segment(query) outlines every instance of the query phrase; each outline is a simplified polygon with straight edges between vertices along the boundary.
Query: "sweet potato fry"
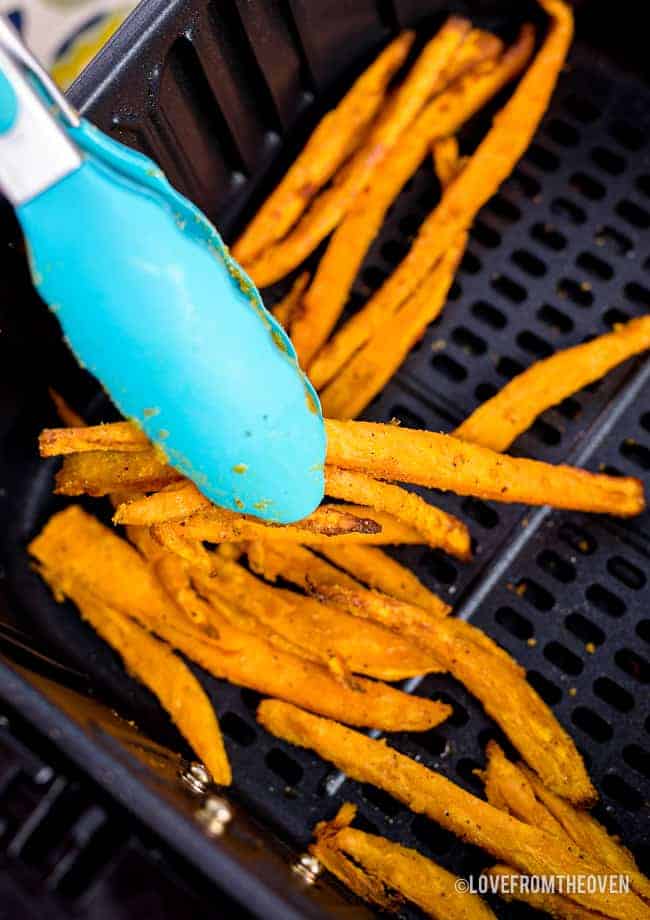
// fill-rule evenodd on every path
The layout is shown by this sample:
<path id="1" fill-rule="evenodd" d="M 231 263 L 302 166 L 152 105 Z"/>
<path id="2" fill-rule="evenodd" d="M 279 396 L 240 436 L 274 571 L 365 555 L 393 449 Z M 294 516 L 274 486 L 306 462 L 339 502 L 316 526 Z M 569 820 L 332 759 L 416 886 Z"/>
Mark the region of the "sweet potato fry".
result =
<path id="1" fill-rule="evenodd" d="M 360 782 L 370 783 L 387 792 L 417 813 L 423 813 L 464 840 L 474 844 L 525 873 L 540 875 L 598 874 L 599 866 L 588 855 L 540 828 L 533 828 L 498 810 L 422 764 L 399 753 L 382 741 L 373 739 L 329 720 L 317 717 L 279 700 L 264 700 L 258 708 L 258 721 L 272 734 L 298 746 L 312 749 L 326 760 L 333 763 L 349 777 Z M 572 900 L 588 908 L 620 920 L 647 920 L 650 911 L 633 892 L 613 894 L 597 891 L 575 893 Z"/>
<path id="2" fill-rule="evenodd" d="M 292 544 L 267 544 L 262 545 L 261 552 L 249 551 L 249 562 L 254 571 L 261 571 L 260 574 L 270 574 L 276 578 L 279 576 L 313 593 L 321 592 L 328 587 L 339 589 L 343 587 L 365 596 L 367 589 L 324 560 L 315 555 L 307 548 Z M 432 613 L 435 617 L 447 615 L 452 609 L 435 595 L 431 595 L 432 600 L 426 609 L 417 607 L 424 622 L 430 625 Z"/>
<path id="3" fill-rule="evenodd" d="M 306 590 L 313 584 L 341 584 L 356 589 L 361 587 L 358 581 L 342 572 L 306 547 L 294 543 L 265 541 L 253 541 L 245 545 L 250 569 L 267 581 L 276 582 L 279 577 Z"/>
<path id="4" fill-rule="evenodd" d="M 214 640 L 194 627 L 181 625 L 176 609 L 159 586 L 153 574 L 136 549 L 77 506 L 71 506 L 52 517 L 41 533 L 30 545 L 30 551 L 55 582 L 58 589 L 73 600 L 90 595 L 121 613 L 126 613 L 214 675 L 265 694 L 291 700 L 299 705 L 352 724 L 386 730 L 426 730 L 442 722 L 452 711 L 447 705 L 408 695 L 381 683 L 358 678 L 354 689 L 346 687 L 325 668 L 279 649 L 261 638 L 238 629 L 223 618 L 216 620 L 220 637 Z"/>
<path id="5" fill-rule="evenodd" d="M 508 760 L 500 746 L 495 741 L 490 741 L 486 749 L 487 765 L 482 777 L 488 802 L 495 807 L 507 812 L 523 822 L 557 835 L 564 836 L 560 825 L 546 808 L 539 802 L 529 781 L 517 765 Z"/>
<path id="6" fill-rule="evenodd" d="M 302 272 L 296 279 L 286 295 L 277 303 L 273 307 L 271 311 L 274 317 L 278 320 L 285 330 L 289 331 L 294 316 L 309 282 L 310 276 L 308 272 Z"/>
<path id="7" fill-rule="evenodd" d="M 82 416 L 73 409 L 59 392 L 52 387 L 48 387 L 48 393 L 53 402 L 60 420 L 67 427 L 75 428 L 84 427 L 85 421 Z"/>
<path id="8" fill-rule="evenodd" d="M 410 602 L 432 612 L 437 611 L 440 599 L 424 585 L 419 580 L 412 571 L 404 566 L 380 549 L 370 546 L 347 544 L 330 545 L 326 544 L 316 544 L 313 549 L 369 587 L 377 589 L 389 596 Z"/>
<path id="9" fill-rule="evenodd" d="M 495 63 L 494 58 L 500 48 L 492 42 L 472 43 L 472 32 L 452 61 L 460 67 L 448 76 L 455 81 L 428 104 L 386 159 L 376 179 L 361 192 L 335 231 L 319 264 L 310 288 L 303 298 L 302 309 L 292 326 L 291 334 L 302 364 L 307 367 L 319 387 L 326 381 L 321 378 L 320 361 L 310 362 L 324 343 L 339 317 L 347 300 L 352 283 L 372 242 L 379 230 L 389 207 L 425 157 L 433 139 L 454 133 L 493 95 L 522 69 L 532 50 L 534 33 L 527 27 L 518 42 Z"/>
<path id="10" fill-rule="evenodd" d="M 508 866 L 500 864 L 489 868 L 483 873 L 491 879 L 490 890 L 499 895 L 509 902 L 518 900 L 528 904 L 538 910 L 549 915 L 557 920 L 604 920 L 604 914 L 585 908 L 561 895 L 543 892 L 536 892 L 526 891 L 522 883 L 520 873 Z"/>
<path id="11" fill-rule="evenodd" d="M 212 706 L 201 685 L 181 659 L 175 655 L 167 645 L 155 638 L 127 616 L 111 608 L 94 597 L 85 595 L 81 592 L 74 598 L 83 619 L 87 620 L 101 637 L 120 655 L 128 672 L 152 691 L 162 706 L 169 714 L 181 733 L 208 769 L 215 783 L 222 785 L 230 785 L 232 777 L 219 726 Z M 56 586 L 56 577 L 48 575 L 47 566 L 43 575 Z"/>
<path id="12" fill-rule="evenodd" d="M 633 477 L 612 477 L 562 465 L 553 465 L 528 459 L 513 458 L 447 435 L 374 423 L 325 420 L 328 441 L 327 462 L 340 468 L 361 470 L 377 478 L 406 482 L 509 503 L 518 502 L 534 505 L 550 504 L 554 507 L 608 513 L 623 517 L 636 515 L 644 509 L 643 485 Z"/>
<path id="13" fill-rule="evenodd" d="M 230 520 L 218 513 L 221 509 L 210 508 L 210 517 L 199 511 L 185 521 L 154 525 L 152 529 L 155 537 L 166 545 L 173 536 L 214 543 L 229 541 L 271 540 L 296 542 L 308 545 L 322 543 L 324 539 L 329 543 L 418 544 L 422 542 L 422 534 L 396 520 L 391 516 L 365 507 L 353 505 L 339 505 L 338 525 L 341 532 L 328 534 L 296 525 L 268 525 L 254 519 L 247 519 L 243 516 L 235 515 Z"/>
<path id="14" fill-rule="evenodd" d="M 327 465 L 325 491 L 328 496 L 350 502 L 358 502 L 377 510 L 385 512 L 419 531 L 423 536 L 423 541 L 434 547 L 441 547 L 452 555 L 465 560 L 471 557 L 471 541 L 469 531 L 460 520 L 428 503 L 418 495 L 393 484 L 379 481 L 359 472 Z"/>
<path id="15" fill-rule="evenodd" d="M 216 577 L 208 578 L 196 572 L 194 581 L 201 595 L 209 600 L 216 598 L 247 614 L 255 620 L 251 630 L 265 639 L 271 630 L 293 644 L 294 653 L 326 663 L 334 655 L 344 663 L 351 673 L 393 681 L 436 670 L 438 666 L 431 655 L 416 648 L 414 644 L 377 624 L 365 622 L 372 629 L 358 629 L 359 620 L 335 607 L 327 607 L 310 598 L 263 583 L 239 564 L 222 562 L 216 566 Z"/>
<path id="16" fill-rule="evenodd" d="M 97 497 L 121 491 L 153 491 L 164 487 L 183 478 L 180 473 L 165 463 L 153 448 L 137 452 L 121 451 L 96 451 L 85 453 L 72 454 L 65 457 L 61 469 L 57 472 L 55 480 L 55 493 L 64 495 L 73 496 L 86 494 Z"/>
<path id="17" fill-rule="evenodd" d="M 114 523 L 119 524 L 150 527 L 154 524 L 185 519 L 202 508 L 210 507 L 210 502 L 190 480 L 180 480 L 148 496 L 143 496 L 118 504 L 113 519 Z"/>
<path id="18" fill-rule="evenodd" d="M 399 310 L 387 319 L 320 393 L 321 406 L 327 418 L 348 419 L 358 416 L 387 383 L 425 332 L 428 325 L 441 313 L 467 242 L 467 232 L 462 232 L 414 293 L 408 297 Z"/>
<path id="19" fill-rule="evenodd" d="M 423 223 L 411 248 L 398 267 L 371 299 L 338 333 L 322 351 L 317 362 L 310 369 L 310 379 L 319 390 L 347 361 L 389 314 L 396 311 L 409 294 L 416 289 L 439 258 L 470 225 L 477 212 L 497 190 L 528 146 L 548 103 L 567 52 L 573 33 L 572 9 L 562 0 L 539 0 L 541 6 L 552 19 L 543 44 L 509 100 L 495 119 L 491 128 L 456 180 L 445 190 L 440 202 Z"/>
<path id="20" fill-rule="evenodd" d="M 544 360 L 535 363 L 521 374 L 515 377 L 498 393 L 477 408 L 454 432 L 454 436 L 499 451 L 506 451 L 519 434 L 528 429 L 538 415 L 604 375 L 614 367 L 632 356 L 650 348 L 650 316 L 643 316 L 621 325 L 612 332 L 598 337 L 587 343 L 563 350 Z"/>
<path id="21" fill-rule="evenodd" d="M 318 190 L 331 178 L 342 163 L 358 145 L 365 130 L 381 106 L 390 80 L 404 62 L 414 39 L 414 33 L 409 31 L 402 33 L 381 52 L 370 67 L 360 76 L 338 105 L 323 118 L 277 188 L 260 209 L 233 247 L 233 256 L 245 266 L 269 246 L 281 239 L 297 220 Z"/>
<path id="22" fill-rule="evenodd" d="M 373 884 L 381 883 L 379 905 L 384 906 L 390 899 L 389 892 L 394 891 L 422 909 L 427 916 L 440 920 L 494 920 L 494 912 L 476 895 L 458 889 L 456 877 L 416 851 L 399 845 L 379 836 L 366 833 L 349 827 L 357 809 L 347 802 L 332 821 L 319 823 L 315 829 L 316 843 L 309 849 L 318 858 L 323 851 L 326 862 L 328 851 L 338 851 L 367 873 Z"/>
<path id="23" fill-rule="evenodd" d="M 133 422 L 117 422 L 109 424 L 93 426 L 45 429 L 39 435 L 39 451 L 42 458 L 88 451 L 140 451 L 151 445 L 146 436 Z"/>
<path id="24" fill-rule="evenodd" d="M 245 259 L 244 266 L 258 286 L 263 287 L 277 281 L 302 262 L 335 227 L 357 197 L 371 180 L 390 151 L 414 121 L 429 98 L 441 88 L 445 69 L 471 30 L 467 20 L 451 16 L 423 50 L 411 70 L 370 132 L 368 139 L 353 156 L 331 187 L 320 195 L 292 231 L 280 243 L 266 249 L 252 263 Z"/>
<path id="25" fill-rule="evenodd" d="M 314 832 L 318 835 L 315 843 L 310 846 L 310 851 L 328 871 L 334 875 L 359 897 L 388 911 L 396 911 L 403 903 L 403 899 L 396 892 L 388 890 L 381 880 L 374 877 L 352 862 L 336 845 L 333 839 L 336 827 L 346 827 L 356 814 L 356 807 L 346 802 L 332 821 L 327 823 L 327 833 L 319 831 L 326 827 L 324 823 L 318 824 Z"/>
<path id="26" fill-rule="evenodd" d="M 432 145 L 432 154 L 436 175 L 443 189 L 447 187 L 457 176 L 459 169 L 459 161 L 460 159 L 458 141 L 455 135 L 437 139 Z"/>
<path id="27" fill-rule="evenodd" d="M 534 770 L 541 776 L 548 787 L 574 802 L 589 803 L 595 799 L 596 794 L 574 742 L 560 725 L 552 712 L 526 680 L 519 667 L 504 650 L 499 648 L 480 630 L 463 621 L 451 618 L 432 620 L 420 608 L 370 592 L 361 593 L 352 589 L 314 586 L 316 593 L 326 601 L 338 604 L 352 614 L 373 619 L 395 629 L 432 653 L 433 657 L 469 690 L 482 704 L 486 711 L 498 724 Z"/>
<path id="28" fill-rule="evenodd" d="M 602 825 L 586 811 L 578 809 L 545 786 L 538 777 L 522 764 L 517 767 L 530 784 L 540 802 L 560 825 L 568 838 L 595 858 L 611 872 L 629 876 L 630 887 L 645 899 L 650 899 L 650 880 L 640 872 L 632 853 L 606 831 Z"/>

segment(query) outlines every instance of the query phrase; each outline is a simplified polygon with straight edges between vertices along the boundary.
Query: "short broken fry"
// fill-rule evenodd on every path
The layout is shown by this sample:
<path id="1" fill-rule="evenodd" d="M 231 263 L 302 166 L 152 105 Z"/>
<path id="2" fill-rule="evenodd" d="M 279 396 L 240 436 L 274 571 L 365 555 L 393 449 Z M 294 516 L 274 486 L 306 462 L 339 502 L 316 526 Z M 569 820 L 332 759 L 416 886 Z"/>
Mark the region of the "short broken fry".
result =
<path id="1" fill-rule="evenodd" d="M 432 153 L 435 172 L 440 183 L 443 188 L 447 187 L 457 176 L 459 169 L 459 162 L 460 158 L 458 141 L 455 136 L 449 136 L 437 139 L 432 146 Z"/>
<path id="2" fill-rule="evenodd" d="M 361 470 L 376 478 L 405 482 L 508 503 L 514 502 L 604 513 L 625 517 L 639 514 L 645 505 L 642 483 L 637 478 L 608 476 L 562 465 L 554 465 L 528 459 L 510 457 L 447 435 L 367 422 L 347 422 L 325 420 L 328 441 L 327 462 L 345 469 Z"/>
<path id="3" fill-rule="evenodd" d="M 292 744 L 312 750 L 344 772 L 348 777 L 363 783 L 370 783 L 387 792 L 415 812 L 424 814 L 465 841 L 481 847 L 498 859 L 506 862 L 522 872 L 533 875 L 568 875 L 599 874 L 599 865 L 577 848 L 538 828 L 533 828 L 498 810 L 422 764 L 399 753 L 383 740 L 376 740 L 327 719 L 320 718 L 289 704 L 276 700 L 264 700 L 258 708 L 258 721 L 272 734 Z M 631 892 L 613 894 L 606 891 L 577 891 L 572 898 L 576 903 L 619 920 L 648 920 L 649 911 L 640 898 Z"/>

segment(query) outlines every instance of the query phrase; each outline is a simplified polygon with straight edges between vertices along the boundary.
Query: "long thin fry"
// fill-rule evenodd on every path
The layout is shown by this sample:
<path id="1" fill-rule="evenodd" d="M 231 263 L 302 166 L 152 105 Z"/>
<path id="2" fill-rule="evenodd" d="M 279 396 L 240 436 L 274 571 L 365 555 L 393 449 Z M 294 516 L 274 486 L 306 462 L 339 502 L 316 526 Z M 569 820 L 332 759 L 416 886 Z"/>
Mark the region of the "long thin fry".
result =
<path id="1" fill-rule="evenodd" d="M 519 434 L 528 429 L 538 415 L 604 375 L 610 370 L 630 357 L 650 348 L 650 316 L 643 316 L 619 326 L 612 332 L 594 339 L 588 343 L 557 352 L 552 356 L 536 363 L 512 380 L 493 397 L 478 407 L 454 432 L 454 436 L 499 451 L 506 451 Z"/>
<path id="2" fill-rule="evenodd" d="M 639 514 L 645 505 L 642 482 L 632 477 L 615 477 L 592 473 L 572 467 L 507 456 L 447 435 L 375 423 L 326 420 L 327 463 L 346 469 L 361 470 L 377 478 L 406 482 L 509 503 L 518 502 L 534 505 L 550 504 L 554 507 L 607 513 L 623 517 Z"/>
<path id="3" fill-rule="evenodd" d="M 119 612 L 127 614 L 214 675 L 265 694 L 290 700 L 303 707 L 352 724 L 386 730 L 426 730 L 442 722 L 452 711 L 447 705 L 406 694 L 381 683 L 358 678 L 353 688 L 344 685 L 326 668 L 279 649 L 261 638 L 238 629 L 224 619 L 218 621 L 219 639 L 213 639 L 195 628 L 181 625 L 175 607 L 171 604 L 138 551 L 79 507 L 70 506 L 50 519 L 41 533 L 30 545 L 30 551 L 46 570 L 46 575 L 55 581 L 57 589 L 75 601 L 80 597 L 93 596 Z"/>
<path id="4" fill-rule="evenodd" d="M 296 279 L 286 295 L 277 303 L 273 307 L 271 311 L 274 316 L 285 330 L 289 330 L 296 309 L 300 303 L 303 294 L 308 285 L 310 276 L 308 272 L 302 272 Z"/>
<path id="5" fill-rule="evenodd" d="M 554 819 L 552 815 L 538 800 L 530 782 L 518 766 L 507 759 L 501 747 L 492 740 L 486 748 L 487 766 L 482 776 L 488 801 L 492 805 L 511 814 L 518 819 L 532 826 L 542 828 L 548 832 L 563 836 L 561 825 Z"/>
<path id="6" fill-rule="evenodd" d="M 458 266 L 467 244 L 467 232 L 462 232 L 414 293 L 408 297 L 400 309 L 386 320 L 354 355 L 350 361 L 320 393 L 321 406 L 324 414 L 331 418 L 348 419 L 357 417 L 388 382 L 433 320 L 442 312 Z"/>
<path id="7" fill-rule="evenodd" d="M 229 520 L 222 516 L 203 517 L 203 512 L 198 512 L 185 521 L 160 524 L 152 528 L 154 536 L 164 544 L 168 544 L 170 539 L 176 537 L 213 543 L 259 540 L 289 541 L 310 545 L 322 543 L 325 538 L 328 543 L 397 544 L 420 544 L 423 536 L 416 530 L 401 523 L 391 516 L 366 507 L 351 505 L 340 505 L 339 519 L 344 525 L 348 515 L 352 519 L 348 528 L 341 527 L 340 532 L 327 534 L 295 525 L 272 526 L 238 515 Z"/>
<path id="8" fill-rule="evenodd" d="M 423 585 L 412 571 L 399 563 L 380 549 L 374 547 L 350 544 L 342 545 L 316 544 L 313 549 L 369 587 L 377 589 L 389 596 L 410 602 L 434 613 L 438 608 L 440 598 Z"/>
<path id="9" fill-rule="evenodd" d="M 532 40 L 524 45 L 520 42 L 494 66 L 494 61 L 501 49 L 501 43 L 492 36 L 474 29 L 452 60 L 454 70 L 445 74 L 445 80 L 455 81 L 425 107 L 397 146 L 389 153 L 377 178 L 361 192 L 333 234 L 321 259 L 312 283 L 291 326 L 291 335 L 302 365 L 307 367 L 334 327 L 348 298 L 350 289 L 372 241 L 378 233 L 389 207 L 424 158 L 432 139 L 454 131 L 523 66 L 528 55 L 532 50 Z"/>
<path id="10" fill-rule="evenodd" d="M 136 452 L 124 451 L 96 451 L 68 455 L 64 459 L 61 469 L 57 472 L 55 480 L 55 493 L 64 495 L 73 496 L 85 494 L 97 497 L 121 491 L 153 491 L 164 487 L 183 478 L 181 474 L 164 462 L 151 447 Z"/>
<path id="11" fill-rule="evenodd" d="M 360 76 L 335 109 L 328 113 L 319 124 L 281 182 L 257 213 L 233 247 L 233 256 L 243 264 L 248 263 L 267 247 L 283 237 L 299 217 L 311 199 L 334 174 L 340 165 L 359 143 L 366 128 L 381 106 L 390 80 L 405 60 L 414 39 L 414 32 L 408 31 L 401 34 L 382 51 L 371 66 Z"/>
<path id="12" fill-rule="evenodd" d="M 445 191 L 439 204 L 423 223 L 409 252 L 394 272 L 365 306 L 353 316 L 321 352 L 319 359 L 310 369 L 310 378 L 319 389 L 338 371 L 381 323 L 387 314 L 392 313 L 421 282 L 439 258 L 470 225 L 477 212 L 497 190 L 528 146 L 549 101 L 573 35 L 573 19 L 570 7 L 562 0 L 538 0 L 551 19 L 545 41 L 508 102 L 496 117 L 492 127 L 456 180 Z"/>
<path id="13" fill-rule="evenodd" d="M 594 856 L 600 862 L 611 871 L 628 876 L 631 887 L 646 899 L 650 899 L 650 880 L 640 872 L 632 853 L 610 835 L 602 825 L 586 811 L 578 809 L 545 786 L 537 777 L 523 765 L 518 765 L 519 770 L 527 778 L 539 800 L 562 827 L 566 835 L 578 846 Z"/>
<path id="14" fill-rule="evenodd" d="M 375 883 L 380 882 L 382 887 L 380 905 L 384 905 L 388 898 L 382 888 L 397 892 L 416 905 L 435 920 L 494 920 L 494 913 L 477 895 L 466 892 L 458 884 L 458 878 L 412 849 L 407 848 L 380 837 L 349 827 L 357 809 L 347 803 L 339 812 L 333 821 L 319 823 L 315 830 L 316 842 L 310 849 L 317 857 L 324 850 L 326 860 L 328 850 L 340 851 L 362 868 Z"/>
<path id="15" fill-rule="evenodd" d="M 180 658 L 173 653 L 167 645 L 151 636 L 133 620 L 91 596 L 86 597 L 81 592 L 75 599 L 83 619 L 87 620 L 101 637 L 118 652 L 129 672 L 152 691 L 190 745 L 208 769 L 215 783 L 222 785 L 230 785 L 232 777 L 219 726 L 209 699 L 196 678 Z M 45 578 L 56 586 L 56 578 L 45 572 Z"/>
<path id="16" fill-rule="evenodd" d="M 249 551 L 249 561 L 254 570 L 268 571 L 272 575 L 279 576 L 309 591 L 323 592 L 326 587 L 347 588 L 356 593 L 366 595 L 367 589 L 322 559 L 314 555 L 308 548 L 285 543 L 272 545 L 267 543 L 262 546 L 262 558 Z M 424 623 L 431 625 L 431 616 L 440 617 L 448 614 L 452 609 L 439 598 L 432 595 L 435 599 L 426 609 L 416 607 Z"/>
<path id="17" fill-rule="evenodd" d="M 262 287 L 273 283 L 298 265 L 338 223 L 357 197 L 376 174 L 388 154 L 416 118 L 429 98 L 443 86 L 445 70 L 470 31 L 470 23 L 452 15 L 421 53 L 411 70 L 372 129 L 368 138 L 337 178 L 331 188 L 321 193 L 302 219 L 286 238 L 276 245 L 267 249 L 251 263 L 245 261 L 245 267 L 255 282 Z"/>
<path id="18" fill-rule="evenodd" d="M 471 539 L 468 529 L 460 520 L 425 501 L 418 495 L 396 485 L 379 481 L 359 472 L 326 466 L 326 494 L 345 501 L 361 503 L 379 511 L 384 511 L 423 534 L 423 541 L 434 547 L 441 547 L 452 555 L 465 560 L 471 557 Z"/>
<path id="19" fill-rule="evenodd" d="M 604 920 L 604 914 L 580 906 L 562 895 L 538 891 L 533 892 L 520 873 L 508 866 L 500 864 L 489 868 L 484 873 L 491 881 L 489 890 L 497 893 L 508 902 L 515 901 L 521 901 L 558 920 Z"/>
<path id="20" fill-rule="evenodd" d="M 276 700 L 264 700 L 258 708 L 258 721 L 272 734 L 300 747 L 307 747 L 334 764 L 351 779 L 372 784 L 384 790 L 417 813 L 423 813 L 464 840 L 480 847 L 523 872 L 539 876 L 599 874 L 599 867 L 587 854 L 540 829 L 531 827 L 494 808 L 436 772 L 388 747 L 387 742 L 373 739 L 329 720 L 316 717 L 293 706 Z M 633 892 L 611 894 L 606 891 L 576 892 L 571 900 L 619 920 L 648 920 L 650 911 Z"/>
<path id="21" fill-rule="evenodd" d="M 153 692 L 210 771 L 216 782 L 226 785 L 230 783 L 230 771 L 218 725 L 209 701 L 198 681 L 178 657 L 125 615 L 130 607 L 141 612 L 143 618 L 170 615 L 171 610 L 144 563 L 133 549 L 76 506 L 71 506 L 54 518 L 30 545 L 30 552 L 41 564 L 41 572 L 53 588 L 68 593 L 65 573 L 84 565 L 83 557 L 90 551 L 95 568 L 88 576 L 102 585 L 102 565 L 109 568 L 116 579 L 100 593 L 88 590 L 81 579 L 73 597 L 82 615 L 93 627 L 121 656 L 127 669 Z M 83 548 L 75 542 L 78 536 L 95 537 L 103 531 L 110 539 L 103 542 L 110 555 L 94 551 L 87 541 Z M 138 564 L 124 571 L 122 561 L 134 558 Z M 136 577 L 130 581 L 134 569 Z M 120 607 L 112 605 L 116 599 Z"/>
<path id="22" fill-rule="evenodd" d="M 419 629 L 427 631 L 438 626 L 436 621 L 431 619 L 430 612 L 437 617 L 441 616 L 440 602 L 425 611 L 418 609 L 410 600 L 405 602 L 385 595 L 378 591 L 365 592 L 343 584 L 319 583 L 314 580 L 310 587 L 311 593 L 325 601 L 335 604 L 359 617 L 369 618 L 399 632 L 407 634 L 411 631 L 421 641 Z M 500 665 L 508 667 L 518 677 L 525 677 L 525 671 L 510 655 L 481 630 L 462 620 L 453 619 L 453 633 L 483 647 L 490 654 L 500 658 Z"/>
<path id="23" fill-rule="evenodd" d="M 339 604 L 350 613 L 370 618 L 396 629 L 430 651 L 434 657 L 480 701 L 487 712 L 499 725 L 530 766 L 541 776 L 548 787 L 576 803 L 591 803 L 597 796 L 572 738 L 563 729 L 550 709 L 523 676 L 519 667 L 502 648 L 496 651 L 493 642 L 480 630 L 465 622 L 451 618 L 427 621 L 419 608 L 369 592 L 363 593 L 347 588 L 334 589 L 325 587 L 316 589 L 324 600 Z"/>
<path id="24" fill-rule="evenodd" d="M 416 648 L 414 644 L 377 624 L 366 622 L 370 629 L 358 629 L 359 621 L 335 606 L 326 606 L 294 592 L 273 587 L 262 582 L 239 565 L 222 561 L 217 566 L 216 577 L 209 578 L 195 572 L 194 582 L 202 596 L 209 600 L 217 596 L 220 601 L 236 608 L 253 618 L 252 630 L 265 639 L 271 630 L 291 642 L 300 656 L 327 662 L 334 654 L 344 662 L 350 672 L 391 681 L 433 671 L 439 668 L 432 655 Z"/>

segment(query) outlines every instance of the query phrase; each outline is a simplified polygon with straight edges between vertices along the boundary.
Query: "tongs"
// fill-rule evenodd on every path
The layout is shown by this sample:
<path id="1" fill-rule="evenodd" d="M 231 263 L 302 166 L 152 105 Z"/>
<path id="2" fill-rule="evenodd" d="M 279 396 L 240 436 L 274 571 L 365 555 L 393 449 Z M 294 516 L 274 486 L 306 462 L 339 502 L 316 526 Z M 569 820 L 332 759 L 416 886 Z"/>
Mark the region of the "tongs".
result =
<path id="1" fill-rule="evenodd" d="M 154 161 L 120 144 L 81 118 L 20 40 L 12 26 L 0 17 L 0 188 L 16 210 L 27 244 L 33 281 L 39 293 L 58 318 L 67 341 L 80 363 L 96 376 L 124 416 L 136 422 L 173 466 L 192 479 L 203 493 L 220 506 L 283 524 L 309 515 L 323 497 L 325 434 L 318 396 L 300 368 L 290 338 L 264 306 L 255 285 L 232 258 L 217 231 L 198 208 L 174 190 Z"/>

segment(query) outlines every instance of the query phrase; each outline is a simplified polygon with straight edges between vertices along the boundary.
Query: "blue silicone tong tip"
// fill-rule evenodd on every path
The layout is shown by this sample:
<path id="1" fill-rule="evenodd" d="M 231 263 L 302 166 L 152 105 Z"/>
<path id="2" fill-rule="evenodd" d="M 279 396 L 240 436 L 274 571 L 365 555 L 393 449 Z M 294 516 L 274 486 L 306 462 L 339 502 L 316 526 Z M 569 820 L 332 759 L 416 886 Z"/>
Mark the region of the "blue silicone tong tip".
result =
<path id="1" fill-rule="evenodd" d="M 78 360 L 98 378 L 123 414 L 138 423 L 171 464 L 193 480 L 215 504 L 282 524 L 301 519 L 318 506 L 324 491 L 325 432 L 318 395 L 299 366 L 291 340 L 265 307 L 254 284 L 230 256 L 217 231 L 198 208 L 173 189 L 155 162 L 111 139 L 77 115 L 24 48 L 10 25 L 0 20 L 0 186 L 14 206 L 29 246 L 32 276 L 41 296 L 55 313 Z"/>

